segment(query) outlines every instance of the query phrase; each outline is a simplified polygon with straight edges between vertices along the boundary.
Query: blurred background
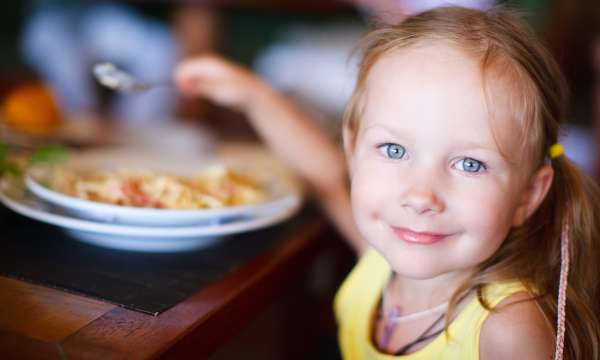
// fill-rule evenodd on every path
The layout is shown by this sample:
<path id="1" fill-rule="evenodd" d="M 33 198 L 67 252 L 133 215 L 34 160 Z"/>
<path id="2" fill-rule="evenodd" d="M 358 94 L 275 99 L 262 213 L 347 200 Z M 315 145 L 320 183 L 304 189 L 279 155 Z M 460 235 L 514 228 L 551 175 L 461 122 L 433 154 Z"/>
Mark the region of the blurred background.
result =
<path id="1" fill-rule="evenodd" d="M 187 138 L 180 147 L 182 151 L 194 151 L 205 148 L 207 143 L 224 136 L 243 138 L 253 136 L 252 131 L 239 115 L 199 100 L 180 99 L 172 88 L 164 87 L 139 95 L 122 95 L 100 87 L 92 77 L 91 66 L 100 61 L 111 61 L 146 81 L 167 82 L 174 65 L 183 58 L 207 52 L 219 53 L 252 69 L 304 107 L 323 128 L 333 136 L 338 136 L 341 114 L 354 83 L 356 60 L 350 56 L 353 44 L 376 22 L 394 22 L 409 14 L 448 3 L 483 8 L 500 4 L 522 9 L 526 18 L 550 47 L 567 76 L 572 96 L 565 141 L 569 155 L 588 171 L 598 172 L 596 123 L 600 121 L 599 99 L 600 45 L 600 3 L 596 0 L 437 1 L 433 0 L 330 0 L 292 1 L 288 0 L 118 1 L 29 0 L 0 3 L 0 85 L 2 140 L 28 146 L 31 141 L 60 141 L 79 145 L 133 141 L 152 143 L 159 140 L 147 129 L 172 129 L 173 133 Z"/>
<path id="2" fill-rule="evenodd" d="M 594 176 L 600 176 L 600 7 L 599 0 L 522 0 L 518 1 L 468 0 L 445 1 L 427 0 L 284 0 L 110 1 L 26 0 L 18 2 L 0 2 L 0 143 L 12 149 L 28 150 L 49 143 L 82 148 L 90 146 L 121 144 L 159 148 L 186 155 L 207 151 L 216 143 L 225 140 L 256 140 L 256 136 L 241 115 L 198 99 L 182 99 L 168 86 L 137 95 L 119 94 L 98 85 L 92 74 L 92 65 L 100 61 L 110 61 L 144 80 L 155 82 L 168 82 L 174 65 L 183 58 L 209 52 L 221 54 L 250 68 L 300 105 L 334 138 L 339 138 L 341 114 L 354 84 L 357 61 L 351 55 L 352 46 L 374 23 L 400 21 L 404 16 L 442 4 L 453 3 L 480 8 L 501 4 L 521 9 L 527 20 L 550 47 L 567 77 L 572 95 L 563 140 L 568 155 Z M 336 358 L 335 327 L 331 312 L 332 291 L 341 279 L 327 278 L 326 273 L 344 274 L 351 264 L 345 264 L 336 272 L 328 271 L 330 257 L 324 256 L 308 274 L 307 289 L 287 295 L 286 304 L 295 304 L 297 312 L 276 305 L 255 321 L 237 340 L 248 353 L 262 353 L 260 348 L 278 348 L 282 354 L 298 351 L 298 344 L 290 340 L 303 333 L 319 338 L 315 358 Z M 268 333 L 277 333 L 279 337 L 254 341 L 277 323 L 269 319 L 278 317 L 293 325 Z M 309 306 L 320 310 L 310 328 L 295 327 Z M 214 355 L 214 359 L 237 358 L 233 346 Z M 277 358 L 273 352 L 264 351 L 265 358 Z"/>

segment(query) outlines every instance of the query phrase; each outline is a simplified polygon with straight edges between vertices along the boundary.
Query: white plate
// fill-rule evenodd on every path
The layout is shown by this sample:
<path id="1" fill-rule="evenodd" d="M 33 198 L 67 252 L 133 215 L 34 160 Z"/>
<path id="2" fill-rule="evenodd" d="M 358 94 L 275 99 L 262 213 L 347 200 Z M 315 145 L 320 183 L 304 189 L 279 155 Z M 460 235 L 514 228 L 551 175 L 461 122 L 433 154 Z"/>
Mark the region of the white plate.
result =
<path id="1" fill-rule="evenodd" d="M 231 207 L 216 209 L 162 209 L 127 207 L 80 199 L 53 190 L 45 186 L 50 170 L 45 167 L 34 167 L 28 173 L 25 180 L 26 185 L 31 192 L 44 201 L 61 207 L 69 214 L 79 218 L 108 223 L 126 225 L 159 226 L 212 225 L 245 218 L 252 218 L 258 213 L 268 211 L 272 208 L 277 208 L 301 196 L 299 187 L 288 177 L 268 167 L 256 165 L 261 161 L 251 159 L 245 164 L 232 164 L 235 170 L 240 170 L 258 180 L 267 190 L 267 199 L 258 204 Z M 209 157 L 202 159 L 182 159 L 178 157 L 173 159 L 154 153 L 120 149 L 88 152 L 71 156 L 67 165 L 77 168 L 106 169 L 131 168 L 173 172 L 185 175 L 201 169 L 212 163 L 232 163 L 227 158 Z"/>
<path id="2" fill-rule="evenodd" d="M 30 218 L 61 227 L 77 239 L 95 245 L 116 249 L 149 252 L 168 252 L 183 251 L 202 248 L 211 245 L 225 236 L 254 230 L 270 226 L 283 221 L 287 219 L 297 212 L 301 204 L 301 197 L 288 197 L 285 201 L 279 202 L 277 206 L 261 209 L 252 219 L 235 221 L 229 223 L 217 225 L 204 225 L 173 227 L 154 227 L 118 225 L 94 222 L 73 217 L 33 196 L 20 185 L 5 179 L 0 184 L 0 201 L 13 211 Z"/>

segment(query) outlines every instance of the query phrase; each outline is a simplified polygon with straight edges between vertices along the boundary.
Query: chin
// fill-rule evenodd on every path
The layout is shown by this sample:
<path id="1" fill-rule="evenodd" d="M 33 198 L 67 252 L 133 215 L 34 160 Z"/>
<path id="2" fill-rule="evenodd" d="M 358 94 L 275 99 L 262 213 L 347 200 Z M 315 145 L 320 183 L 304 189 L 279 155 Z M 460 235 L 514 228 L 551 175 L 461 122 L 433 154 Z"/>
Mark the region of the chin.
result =
<path id="1" fill-rule="evenodd" d="M 414 257 L 410 258 L 403 257 L 385 256 L 384 256 L 394 271 L 401 275 L 412 279 L 421 280 L 431 279 L 448 272 L 449 270 L 442 267 L 439 261 L 424 259 L 420 260 Z"/>

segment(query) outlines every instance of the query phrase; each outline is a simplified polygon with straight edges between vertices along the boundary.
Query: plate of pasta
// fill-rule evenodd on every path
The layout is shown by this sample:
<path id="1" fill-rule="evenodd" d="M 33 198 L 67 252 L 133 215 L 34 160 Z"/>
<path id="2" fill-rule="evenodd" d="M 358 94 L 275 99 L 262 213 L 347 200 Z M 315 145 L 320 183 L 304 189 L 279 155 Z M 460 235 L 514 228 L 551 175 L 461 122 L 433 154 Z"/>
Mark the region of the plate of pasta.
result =
<path id="1" fill-rule="evenodd" d="M 69 214 L 84 219 L 120 225 L 160 226 L 211 225 L 251 218 L 257 213 L 280 205 L 300 196 L 299 188 L 289 178 L 260 166 L 234 164 L 223 158 L 201 159 L 193 161 L 179 159 L 178 163 L 186 164 L 177 169 L 163 164 L 169 164 L 169 159 L 161 159 L 155 154 L 135 156 L 127 152 L 109 154 L 101 153 L 101 159 L 111 159 L 109 167 L 98 160 L 98 153 L 80 155 L 68 163 L 55 166 L 40 166 L 31 168 L 25 176 L 25 183 L 29 191 L 42 200 L 65 211 Z"/>
<path id="2" fill-rule="evenodd" d="M 256 230 L 277 224 L 293 216 L 298 210 L 301 204 L 297 199 L 290 197 L 273 207 L 259 209 L 253 218 L 218 224 L 205 225 L 169 226 L 148 226 L 122 225 L 89 220 L 76 217 L 39 199 L 24 188 L 22 184 L 4 178 L 0 183 L 0 201 L 8 208 L 26 217 L 59 227 L 76 240 L 97 246 L 120 250 L 143 252 L 179 252 L 206 248 L 231 235 Z"/>
<path id="3" fill-rule="evenodd" d="M 194 159 L 120 149 L 91 151 L 71 155 L 67 162 L 53 166 L 33 166 L 25 173 L 24 180 L 8 177 L 0 179 L 0 202 L 10 209 L 24 216 L 59 227 L 75 239 L 91 244 L 115 249 L 148 252 L 164 252 L 185 251 L 206 247 L 230 235 L 251 231 L 275 225 L 293 216 L 301 208 L 303 197 L 302 187 L 264 148 L 227 146 L 217 153 Z"/>

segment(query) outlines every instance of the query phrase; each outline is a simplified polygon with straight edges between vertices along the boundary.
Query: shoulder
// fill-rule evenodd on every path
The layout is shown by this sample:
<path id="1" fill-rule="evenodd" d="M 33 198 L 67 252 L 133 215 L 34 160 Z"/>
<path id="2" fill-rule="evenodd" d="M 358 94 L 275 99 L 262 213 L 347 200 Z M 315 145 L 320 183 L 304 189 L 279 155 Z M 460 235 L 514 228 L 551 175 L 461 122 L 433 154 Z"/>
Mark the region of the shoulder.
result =
<path id="1" fill-rule="evenodd" d="M 554 338 L 553 331 L 544 316 L 541 310 L 529 294 L 525 292 L 519 292 L 506 297 L 489 315 L 483 324 L 480 336 L 480 358 L 486 360 L 523 358 L 524 359 L 551 359 L 554 351 Z"/>

